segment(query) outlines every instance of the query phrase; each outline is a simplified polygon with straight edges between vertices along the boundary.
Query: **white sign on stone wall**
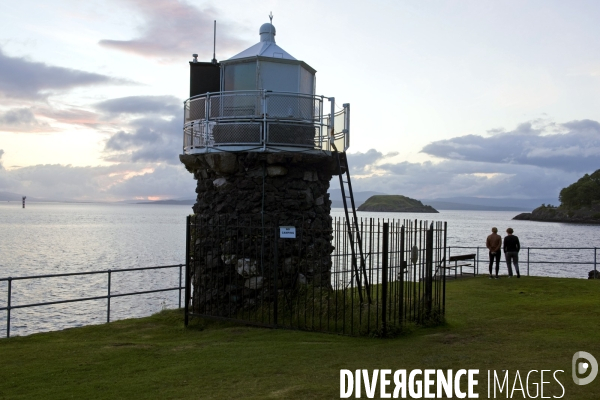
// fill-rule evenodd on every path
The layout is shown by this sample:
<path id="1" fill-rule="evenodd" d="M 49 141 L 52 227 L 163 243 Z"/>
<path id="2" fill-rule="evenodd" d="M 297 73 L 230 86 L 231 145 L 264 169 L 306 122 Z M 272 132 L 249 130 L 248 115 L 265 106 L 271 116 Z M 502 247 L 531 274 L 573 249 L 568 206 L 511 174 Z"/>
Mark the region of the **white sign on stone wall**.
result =
<path id="1" fill-rule="evenodd" d="M 280 226 L 280 238 L 284 238 L 295 239 L 296 237 L 296 228 L 292 226 Z"/>

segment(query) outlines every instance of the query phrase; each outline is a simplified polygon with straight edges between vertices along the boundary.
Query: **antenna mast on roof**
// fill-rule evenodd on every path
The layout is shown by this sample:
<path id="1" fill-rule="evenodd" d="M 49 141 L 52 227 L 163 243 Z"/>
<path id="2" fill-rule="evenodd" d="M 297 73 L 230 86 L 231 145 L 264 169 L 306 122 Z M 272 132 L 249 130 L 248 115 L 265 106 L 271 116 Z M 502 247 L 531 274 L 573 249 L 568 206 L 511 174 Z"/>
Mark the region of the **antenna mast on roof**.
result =
<path id="1" fill-rule="evenodd" d="M 213 40 L 214 38 L 213 47 L 213 57 L 212 62 L 213 64 L 217 64 L 217 61 L 215 56 L 216 48 L 216 20 L 214 20 L 214 31 Z"/>

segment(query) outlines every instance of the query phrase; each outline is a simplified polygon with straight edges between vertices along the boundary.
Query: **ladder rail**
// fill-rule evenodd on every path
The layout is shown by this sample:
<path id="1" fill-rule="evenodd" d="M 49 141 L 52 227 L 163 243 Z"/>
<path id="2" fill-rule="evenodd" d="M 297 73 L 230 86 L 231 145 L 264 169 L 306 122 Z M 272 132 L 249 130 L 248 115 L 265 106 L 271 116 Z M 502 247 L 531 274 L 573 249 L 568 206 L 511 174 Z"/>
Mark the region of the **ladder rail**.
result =
<path id="1" fill-rule="evenodd" d="M 369 304 L 371 303 L 370 287 L 366 270 L 366 265 L 362 245 L 362 239 L 360 233 L 351 183 L 347 158 L 345 152 L 338 152 L 334 145 L 335 152 L 337 157 L 340 185 L 349 238 L 352 258 L 352 264 L 359 292 L 359 296 L 361 303 L 363 302 L 362 285 L 360 276 L 362 271 L 364 283 Z M 352 218 L 350 218 L 347 199 L 350 199 Z M 348 186 L 349 196 L 346 196 L 345 182 Z M 357 258 L 360 259 L 360 270 L 359 272 Z M 358 246 L 358 257 L 355 247 L 355 242 Z M 356 233 L 356 243 L 353 233 L 353 228 Z M 346 176 L 346 181 L 344 181 L 343 172 Z M 342 161 L 343 163 L 344 171 L 342 171 Z"/>
<path id="2" fill-rule="evenodd" d="M 371 303 L 370 286 L 368 280 L 366 269 L 366 264 L 362 246 L 362 239 L 358 223 L 354 198 L 352 188 L 350 176 L 349 169 L 345 152 L 344 153 L 344 157 L 346 169 L 346 174 L 348 186 L 352 208 L 353 219 L 356 235 L 361 264 L 361 268 L 363 275 L 364 283 L 366 291 L 369 304 Z"/>
<path id="3" fill-rule="evenodd" d="M 358 289 L 359 297 L 360 302 L 363 303 L 362 286 L 358 269 L 357 261 L 354 246 L 354 237 L 352 233 L 352 229 L 348 212 L 348 208 L 346 198 L 342 175 L 342 167 L 340 158 L 339 153 L 336 148 L 336 153 L 338 164 L 338 169 L 343 202 L 346 220 L 348 235 L 350 243 L 350 247 L 352 260 L 352 267 L 354 271 L 354 277 L 356 281 Z"/>
<path id="4" fill-rule="evenodd" d="M 353 193 L 352 188 L 349 170 L 346 153 L 343 151 L 343 156 L 345 165 L 347 182 L 350 195 L 352 210 L 354 226 L 356 234 L 358 247 L 360 257 L 361 267 L 360 265 L 363 275 L 364 283 L 367 295 L 368 301 L 371 304 L 370 286 L 368 280 L 366 269 L 366 265 L 363 251 L 362 246 L 362 238 L 360 232 Z"/>

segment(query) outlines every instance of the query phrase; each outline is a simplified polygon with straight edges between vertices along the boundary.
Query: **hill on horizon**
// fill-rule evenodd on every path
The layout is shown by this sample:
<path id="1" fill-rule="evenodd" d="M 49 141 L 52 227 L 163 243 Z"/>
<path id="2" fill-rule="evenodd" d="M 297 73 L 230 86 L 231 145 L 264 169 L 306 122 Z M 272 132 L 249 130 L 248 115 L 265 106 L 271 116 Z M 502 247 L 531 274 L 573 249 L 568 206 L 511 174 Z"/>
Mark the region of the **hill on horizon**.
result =
<path id="1" fill-rule="evenodd" d="M 22 201 L 22 199 L 23 195 L 9 192 L 6 192 L 0 191 L 0 201 L 4 202 L 7 201 Z M 42 199 L 27 196 L 26 202 L 27 201 L 45 201 Z"/>
<path id="2" fill-rule="evenodd" d="M 504 198 L 496 198 L 470 197 L 465 196 L 461 197 L 438 198 L 430 199 L 421 199 L 424 203 L 433 205 L 433 203 L 451 203 L 457 205 L 461 205 L 474 206 L 471 208 L 452 208 L 434 207 L 442 209 L 462 209 L 485 210 L 479 207 L 485 207 L 489 210 L 503 211 L 515 211 L 532 210 L 538 207 L 542 204 L 556 204 L 559 199 L 543 198 L 524 199 Z"/>
<path id="3" fill-rule="evenodd" d="M 371 197 L 360 206 L 358 207 L 357 211 L 386 212 L 400 212 L 423 213 L 437 213 L 439 212 L 429 205 L 424 205 L 418 200 L 400 195 L 376 195 Z"/>
<path id="4" fill-rule="evenodd" d="M 486 211 L 530 211 L 538 207 L 542 204 L 556 204 L 559 200 L 546 198 L 524 199 L 498 198 L 464 197 L 456 197 L 425 199 L 419 199 L 423 204 L 430 205 L 438 210 L 463 210 Z M 358 207 L 366 201 L 370 197 L 374 195 L 385 195 L 385 193 L 370 191 L 354 192 L 355 206 Z M 340 188 L 329 190 L 332 208 L 342 208 L 343 206 Z"/>
<path id="5" fill-rule="evenodd" d="M 513 199 L 491 198 L 469 197 L 456 197 L 425 199 L 418 199 L 424 204 L 429 205 L 438 210 L 463 210 L 486 211 L 530 211 L 544 204 L 558 204 L 558 199 L 539 198 L 533 199 Z M 195 205 L 196 199 L 183 199 L 179 198 L 154 201 L 126 200 L 113 202 L 116 203 L 174 205 Z M 378 195 L 388 195 L 385 193 L 374 191 L 360 191 L 354 193 L 355 206 L 358 208 L 361 205 L 370 197 Z M 343 208 L 341 192 L 339 188 L 334 188 L 329 190 L 332 208 Z M 22 195 L 9 192 L 0 191 L 0 202 L 13 201 L 21 201 Z M 27 201 L 38 202 L 80 202 L 72 199 L 44 199 L 27 196 Z M 94 202 L 92 199 L 85 202 Z"/>

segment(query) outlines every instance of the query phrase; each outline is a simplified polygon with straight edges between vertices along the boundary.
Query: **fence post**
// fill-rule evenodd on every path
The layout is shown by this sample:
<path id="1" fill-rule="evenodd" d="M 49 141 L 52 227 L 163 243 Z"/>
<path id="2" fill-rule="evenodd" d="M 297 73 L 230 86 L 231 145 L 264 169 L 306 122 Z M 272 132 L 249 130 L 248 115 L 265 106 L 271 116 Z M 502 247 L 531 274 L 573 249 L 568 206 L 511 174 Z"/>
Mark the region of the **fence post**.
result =
<path id="1" fill-rule="evenodd" d="M 274 325 L 277 326 L 278 322 L 278 287 L 277 283 L 278 275 L 277 277 L 278 261 L 278 233 L 279 228 L 275 226 L 274 237 L 274 255 L 273 270 L 274 268 L 273 275 L 274 279 L 273 280 L 273 289 L 274 293 L 273 294 L 274 300 L 273 304 L 274 308 L 273 307 L 274 317 Z"/>
<path id="2" fill-rule="evenodd" d="M 448 259 L 448 264 L 449 262 L 449 258 L 447 259 L 445 257 L 445 250 L 447 243 L 447 222 L 444 222 L 444 261 L 443 265 L 444 269 L 443 274 L 442 280 L 443 278 L 443 284 L 442 305 L 442 315 L 446 316 L 445 315 L 446 297 L 446 263 Z"/>
<path id="3" fill-rule="evenodd" d="M 404 317 L 404 283 L 405 271 L 408 271 L 408 264 L 405 260 L 405 225 L 403 224 L 401 228 L 400 235 L 400 276 L 399 278 L 400 282 L 399 305 L 399 324 L 402 325 Z"/>
<path id="4" fill-rule="evenodd" d="M 527 276 L 530 276 L 530 249 L 528 246 L 527 251 Z"/>
<path id="5" fill-rule="evenodd" d="M 426 318 L 430 318 L 432 309 L 432 289 L 433 267 L 433 222 L 426 232 L 425 267 L 425 300 Z"/>
<path id="6" fill-rule="evenodd" d="M 107 323 L 111 322 L 110 321 L 110 309 L 111 289 L 111 269 L 110 269 L 106 272 L 108 272 L 108 278 L 107 301 Z"/>
<path id="7" fill-rule="evenodd" d="M 479 249 L 480 249 L 478 245 L 477 247 L 476 264 L 476 275 L 479 275 Z"/>
<path id="8" fill-rule="evenodd" d="M 597 279 L 597 249 L 598 248 L 594 247 L 594 279 Z"/>
<path id="9" fill-rule="evenodd" d="M 12 282 L 12 277 L 8 277 L 8 287 L 7 308 L 7 320 L 6 337 L 9 338 L 10 336 L 10 331 L 11 311 L 11 302 Z"/>
<path id="10" fill-rule="evenodd" d="M 188 215 L 186 219 L 186 246 L 185 269 L 185 278 L 184 307 L 184 325 L 188 327 L 189 319 L 189 306 L 191 294 L 190 285 L 190 240 L 191 242 L 190 232 L 191 216 Z"/>
<path id="11" fill-rule="evenodd" d="M 387 336 L 387 309 L 388 275 L 389 242 L 389 223 L 384 221 L 383 226 L 382 251 L 382 306 L 381 310 L 382 314 L 381 318 L 382 322 L 382 336 L 385 337 Z"/>
<path id="12" fill-rule="evenodd" d="M 181 263 L 179 266 L 179 273 L 178 298 L 178 308 L 181 309 L 181 298 L 182 280 L 182 269 L 183 265 Z"/>

